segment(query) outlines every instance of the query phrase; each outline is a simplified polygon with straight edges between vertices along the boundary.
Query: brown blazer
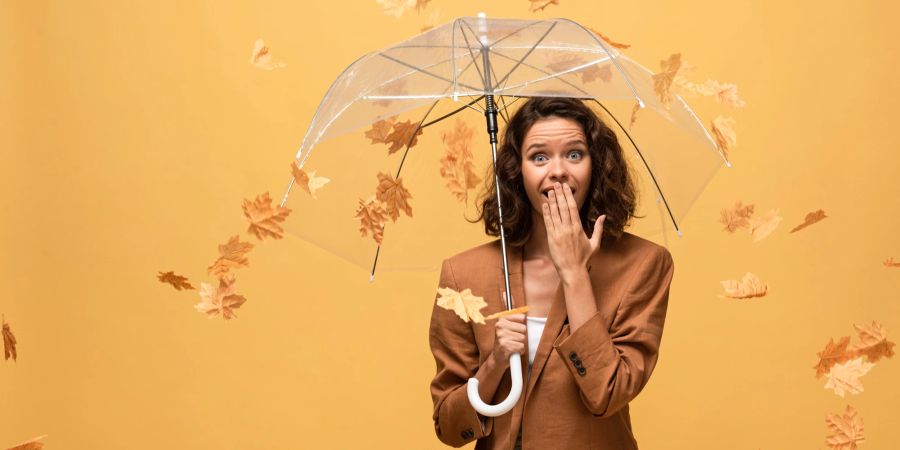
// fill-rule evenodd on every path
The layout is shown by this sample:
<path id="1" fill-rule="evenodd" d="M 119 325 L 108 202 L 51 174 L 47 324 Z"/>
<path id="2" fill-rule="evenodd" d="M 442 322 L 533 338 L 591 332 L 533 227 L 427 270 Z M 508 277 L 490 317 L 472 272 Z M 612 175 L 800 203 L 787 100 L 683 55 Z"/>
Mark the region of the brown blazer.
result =
<path id="1" fill-rule="evenodd" d="M 493 322 L 484 325 L 464 322 L 453 312 L 434 305 L 428 339 L 436 364 L 436 374 L 429 386 L 434 406 L 433 417 L 436 434 L 447 445 L 458 447 L 477 439 L 476 449 L 512 450 L 521 428 L 522 450 L 567 449 L 616 450 L 637 449 L 630 421 L 628 404 L 645 386 L 657 362 L 673 271 L 672 255 L 663 247 L 626 232 L 618 241 L 602 248 L 592 261 L 590 276 L 599 312 L 574 332 L 570 333 L 562 288 L 558 288 L 529 375 L 527 349 L 522 358 L 524 392 L 513 410 L 499 417 L 487 418 L 479 415 L 468 402 L 466 382 L 490 356 L 494 342 Z M 498 240 L 463 252 L 443 262 L 439 287 L 449 287 L 459 291 L 469 287 L 474 295 L 483 297 L 488 304 L 481 312 L 486 315 L 507 309 L 501 295 L 504 285 L 500 244 Z M 520 248 L 507 247 L 513 307 L 524 306 L 522 256 Z M 508 369 L 492 400 L 484 399 L 494 405 L 506 398 L 511 385 Z M 583 370 L 576 368 L 575 361 L 582 363 Z"/>

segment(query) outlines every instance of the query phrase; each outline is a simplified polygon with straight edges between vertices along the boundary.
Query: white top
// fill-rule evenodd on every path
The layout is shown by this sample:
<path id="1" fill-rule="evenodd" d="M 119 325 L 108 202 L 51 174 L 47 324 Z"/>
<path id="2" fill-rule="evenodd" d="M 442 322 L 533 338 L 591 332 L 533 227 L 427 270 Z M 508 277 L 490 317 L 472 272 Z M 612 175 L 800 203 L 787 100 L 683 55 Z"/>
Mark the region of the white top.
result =
<path id="1" fill-rule="evenodd" d="M 527 326 L 528 349 L 528 360 L 529 368 L 532 366 L 540 340 L 543 331 L 548 317 L 536 317 L 526 316 L 527 321 L 526 328 Z"/>

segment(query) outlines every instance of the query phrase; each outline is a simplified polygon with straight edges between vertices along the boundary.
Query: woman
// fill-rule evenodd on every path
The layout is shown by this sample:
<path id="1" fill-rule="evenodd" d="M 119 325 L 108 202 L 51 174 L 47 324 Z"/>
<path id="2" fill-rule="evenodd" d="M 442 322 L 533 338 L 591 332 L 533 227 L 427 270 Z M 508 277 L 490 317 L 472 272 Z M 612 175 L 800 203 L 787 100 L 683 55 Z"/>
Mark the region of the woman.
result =
<path id="1" fill-rule="evenodd" d="M 497 163 L 508 250 L 513 307 L 530 306 L 528 313 L 499 318 L 495 326 L 462 322 L 454 312 L 434 306 L 428 339 L 438 368 L 430 387 L 434 406 L 433 420 L 438 439 L 456 448 L 477 439 L 476 449 L 637 449 L 627 405 L 644 388 L 656 364 L 674 265 L 667 249 L 623 231 L 635 211 L 635 192 L 623 153 L 614 133 L 581 100 L 560 98 L 533 98 L 524 103 L 509 122 L 499 150 Z M 496 240 L 444 260 L 439 285 L 460 291 L 467 288 L 487 302 L 483 315 L 506 310 L 500 242 Z M 495 418 L 480 416 L 470 405 L 466 391 L 467 378 L 477 377 L 482 400 L 495 405 L 507 397 L 510 388 L 509 355 L 515 351 L 523 355 L 524 390 L 514 410 Z M 500 224 L 491 184 L 483 201 L 481 216 L 488 234 L 498 237 Z"/>

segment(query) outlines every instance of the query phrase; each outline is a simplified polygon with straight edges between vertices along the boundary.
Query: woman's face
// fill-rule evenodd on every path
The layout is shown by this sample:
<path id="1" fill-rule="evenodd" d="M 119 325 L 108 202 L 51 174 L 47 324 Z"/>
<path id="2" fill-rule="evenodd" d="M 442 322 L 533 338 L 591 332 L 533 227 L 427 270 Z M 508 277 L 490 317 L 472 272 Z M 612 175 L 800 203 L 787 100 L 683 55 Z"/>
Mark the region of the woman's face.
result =
<path id="1" fill-rule="evenodd" d="M 552 189 L 555 183 L 568 184 L 573 193 L 579 212 L 584 203 L 591 180 L 592 164 L 587 145 L 587 140 L 580 124 L 571 119 L 556 117 L 549 117 L 535 122 L 525 135 L 522 147 L 522 165 L 521 169 L 525 190 L 533 209 L 537 214 L 541 214 L 542 204 L 547 198 L 547 192 Z"/>

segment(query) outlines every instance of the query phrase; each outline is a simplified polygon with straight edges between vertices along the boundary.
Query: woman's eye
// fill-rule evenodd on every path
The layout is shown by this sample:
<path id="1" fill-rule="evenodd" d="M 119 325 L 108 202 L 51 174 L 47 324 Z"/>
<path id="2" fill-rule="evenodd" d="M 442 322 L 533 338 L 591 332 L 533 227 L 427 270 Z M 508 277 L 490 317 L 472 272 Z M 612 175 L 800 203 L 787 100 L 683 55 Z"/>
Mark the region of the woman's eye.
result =
<path id="1" fill-rule="evenodd" d="M 581 159 L 583 156 L 583 152 L 579 150 L 575 150 L 577 151 L 573 151 L 569 152 L 568 156 L 572 159 Z"/>
<path id="2" fill-rule="evenodd" d="M 537 155 L 532 156 L 532 160 L 536 162 L 543 162 L 547 159 L 545 155 L 541 154 L 537 154 Z"/>

